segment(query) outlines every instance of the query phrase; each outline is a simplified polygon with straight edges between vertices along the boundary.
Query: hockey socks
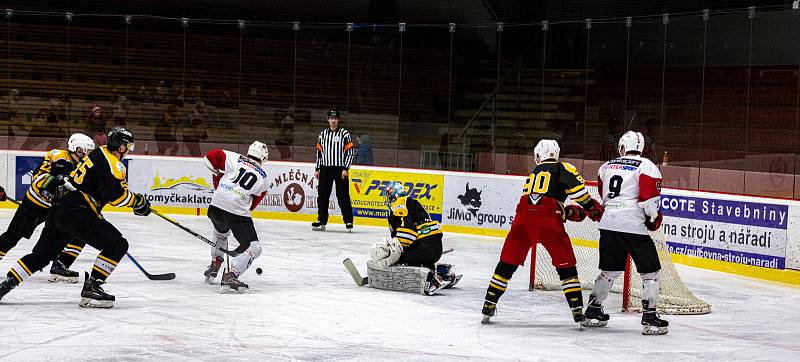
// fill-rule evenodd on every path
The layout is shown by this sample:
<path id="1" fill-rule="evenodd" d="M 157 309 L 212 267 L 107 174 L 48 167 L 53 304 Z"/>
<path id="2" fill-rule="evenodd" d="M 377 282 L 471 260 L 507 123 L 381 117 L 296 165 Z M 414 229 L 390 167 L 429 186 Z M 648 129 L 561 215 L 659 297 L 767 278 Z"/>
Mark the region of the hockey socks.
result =
<path id="1" fill-rule="evenodd" d="M 486 294 L 482 312 L 486 316 L 494 316 L 497 303 L 506 290 L 509 281 L 518 267 L 518 266 L 499 261 L 489 284 Z"/>
<path id="2" fill-rule="evenodd" d="M 581 286 L 576 267 L 570 267 L 568 268 L 557 268 L 557 271 L 561 280 L 562 286 L 562 290 L 564 293 L 568 304 L 571 310 L 573 318 L 575 322 L 581 322 L 584 320 L 583 311 L 583 304 Z"/>
<path id="3" fill-rule="evenodd" d="M 92 268 L 91 277 L 93 279 L 101 281 L 105 281 L 107 278 L 113 271 L 116 267 L 119 262 L 105 256 L 101 253 L 97 258 Z"/>
<path id="4" fill-rule="evenodd" d="M 74 240 L 69 243 L 66 246 L 59 255 L 57 260 L 67 269 L 72 265 L 82 251 L 85 245 L 85 243 L 78 240 Z"/>

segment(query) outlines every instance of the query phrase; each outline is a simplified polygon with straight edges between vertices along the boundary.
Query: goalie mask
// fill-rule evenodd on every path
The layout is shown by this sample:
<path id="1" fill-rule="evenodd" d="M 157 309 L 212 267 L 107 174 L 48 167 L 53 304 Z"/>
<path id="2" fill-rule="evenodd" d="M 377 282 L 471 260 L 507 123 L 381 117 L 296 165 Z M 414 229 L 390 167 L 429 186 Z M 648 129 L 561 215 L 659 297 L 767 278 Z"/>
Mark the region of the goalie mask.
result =
<path id="1" fill-rule="evenodd" d="M 645 142 L 644 136 L 640 132 L 628 131 L 619 139 L 618 146 L 618 151 L 621 156 L 625 156 L 629 152 L 636 152 L 640 153 L 644 150 Z"/>
<path id="2" fill-rule="evenodd" d="M 391 181 L 382 191 L 382 195 L 384 196 L 385 204 L 387 208 L 391 208 L 391 206 L 399 197 L 406 196 L 406 193 L 402 183 L 395 181 Z"/>
<path id="3" fill-rule="evenodd" d="M 535 162 L 539 164 L 546 160 L 551 159 L 558 160 L 560 153 L 560 147 L 555 140 L 544 139 L 539 141 L 534 150 Z"/>

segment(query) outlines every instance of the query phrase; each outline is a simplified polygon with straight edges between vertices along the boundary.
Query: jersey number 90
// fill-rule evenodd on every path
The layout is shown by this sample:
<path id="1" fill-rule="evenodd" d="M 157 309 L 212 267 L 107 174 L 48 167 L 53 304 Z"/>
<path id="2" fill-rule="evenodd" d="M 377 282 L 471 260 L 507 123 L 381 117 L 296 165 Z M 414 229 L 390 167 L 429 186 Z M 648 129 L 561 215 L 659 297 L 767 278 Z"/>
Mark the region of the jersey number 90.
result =
<path id="1" fill-rule="evenodd" d="M 551 173 L 545 171 L 535 174 L 530 174 L 523 188 L 523 194 L 526 196 L 532 193 L 543 194 L 548 191 L 551 178 Z"/>

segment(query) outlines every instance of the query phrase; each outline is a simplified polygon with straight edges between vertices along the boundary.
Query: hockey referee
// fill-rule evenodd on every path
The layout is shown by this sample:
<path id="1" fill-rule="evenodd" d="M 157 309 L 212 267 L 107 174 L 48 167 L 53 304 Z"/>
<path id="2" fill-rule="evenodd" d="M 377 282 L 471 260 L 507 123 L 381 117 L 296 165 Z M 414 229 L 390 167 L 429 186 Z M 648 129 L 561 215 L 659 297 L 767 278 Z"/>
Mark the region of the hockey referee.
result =
<path id="1" fill-rule="evenodd" d="M 333 183 L 336 182 L 336 194 L 346 227 L 350 232 L 353 227 L 353 220 L 352 207 L 349 192 L 349 184 L 348 171 L 355 156 L 354 146 L 350 134 L 346 129 L 339 127 L 340 113 L 334 109 L 328 112 L 328 119 L 329 127 L 320 133 L 316 147 L 316 159 L 315 176 L 319 180 L 318 191 L 318 220 L 312 224 L 312 229 L 318 231 L 324 231 L 328 220 L 328 205 Z"/>

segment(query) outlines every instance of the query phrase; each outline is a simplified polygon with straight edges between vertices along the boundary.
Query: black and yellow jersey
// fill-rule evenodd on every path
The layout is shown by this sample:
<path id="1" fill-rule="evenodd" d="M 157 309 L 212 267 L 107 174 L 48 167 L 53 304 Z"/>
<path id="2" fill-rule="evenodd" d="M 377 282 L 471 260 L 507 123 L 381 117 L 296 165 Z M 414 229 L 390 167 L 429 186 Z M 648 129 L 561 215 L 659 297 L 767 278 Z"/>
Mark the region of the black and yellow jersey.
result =
<path id="1" fill-rule="evenodd" d="M 90 153 L 76 168 L 70 175 L 69 182 L 78 190 L 69 194 L 59 204 L 66 207 L 75 206 L 87 206 L 99 215 L 105 205 L 132 207 L 136 196 L 129 191 L 126 179 L 126 166 L 103 145 Z"/>
<path id="2" fill-rule="evenodd" d="M 547 161 L 536 166 L 533 171 L 529 176 L 523 188 L 523 195 L 528 196 L 529 203 L 534 204 L 538 204 L 539 197 L 547 197 L 552 198 L 563 204 L 568 197 L 572 199 L 586 209 L 590 209 L 593 205 L 592 199 L 585 187 L 585 180 L 574 166 L 567 162 Z"/>
<path id="3" fill-rule="evenodd" d="M 442 235 L 439 222 L 431 219 L 430 215 L 419 202 L 407 196 L 403 196 L 396 199 L 390 206 L 390 212 L 388 218 L 391 236 L 398 239 L 405 249 L 412 246 L 416 242 L 435 235 Z"/>
<path id="4" fill-rule="evenodd" d="M 51 173 L 54 163 L 62 160 L 75 164 L 69 154 L 68 150 L 53 149 L 46 154 L 38 167 L 33 172 L 31 180 L 31 185 L 26 194 L 26 198 L 35 204 L 41 207 L 47 208 L 51 207 L 51 203 L 44 198 L 41 194 L 42 187 L 43 187 L 47 177 Z"/>

